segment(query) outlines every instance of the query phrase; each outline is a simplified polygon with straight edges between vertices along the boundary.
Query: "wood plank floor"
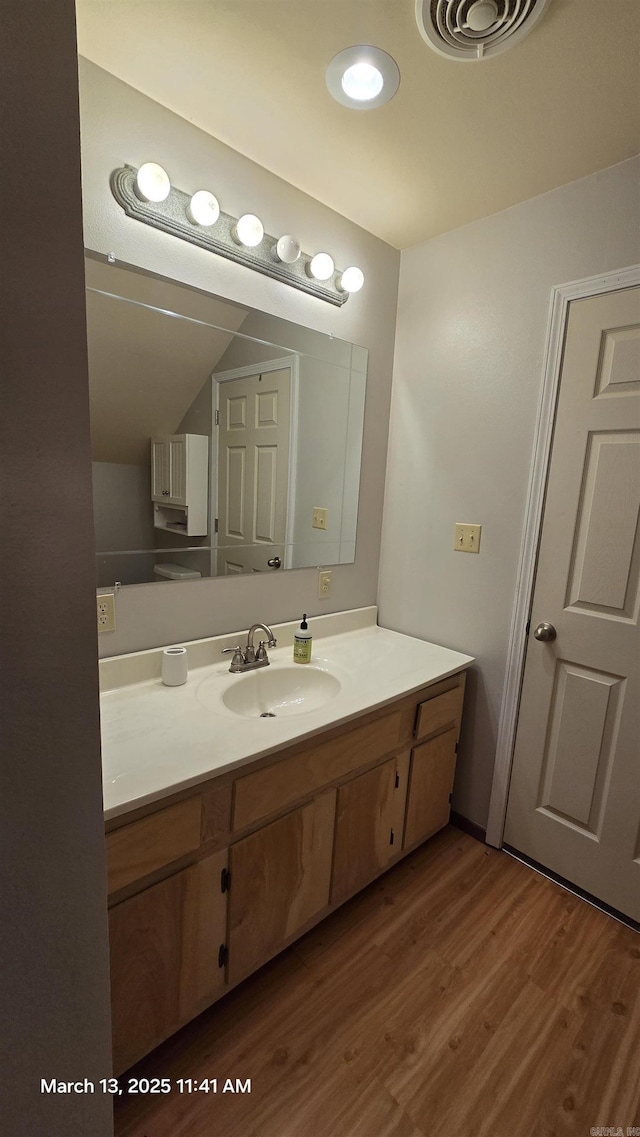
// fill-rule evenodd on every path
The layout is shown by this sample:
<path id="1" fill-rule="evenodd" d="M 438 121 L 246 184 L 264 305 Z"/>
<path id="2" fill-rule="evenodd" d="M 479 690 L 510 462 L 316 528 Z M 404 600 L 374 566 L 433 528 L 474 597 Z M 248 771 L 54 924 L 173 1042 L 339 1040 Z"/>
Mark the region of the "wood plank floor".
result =
<path id="1" fill-rule="evenodd" d="M 592 1127 L 640 1127 L 640 936 L 516 861 L 450 826 L 371 886 L 144 1060 L 133 1071 L 139 1077 L 206 1078 L 251 1080 L 251 1094 L 194 1094 L 119 1098 L 116 1104 L 116 1137 L 576 1137 L 586 1137 Z"/>

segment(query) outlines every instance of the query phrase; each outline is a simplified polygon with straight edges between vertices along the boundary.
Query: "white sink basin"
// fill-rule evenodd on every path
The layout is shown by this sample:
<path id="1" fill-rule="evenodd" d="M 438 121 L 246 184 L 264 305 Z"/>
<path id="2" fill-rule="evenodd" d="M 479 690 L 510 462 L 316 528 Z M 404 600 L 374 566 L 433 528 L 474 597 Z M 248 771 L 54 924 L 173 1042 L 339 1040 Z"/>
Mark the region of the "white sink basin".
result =
<path id="1" fill-rule="evenodd" d="M 222 701 L 228 710 L 246 717 L 263 717 L 267 718 L 299 715 L 319 708 L 340 692 L 341 685 L 338 679 L 324 670 L 308 665 L 296 665 L 276 669 L 271 666 L 241 675 L 222 693 Z"/>

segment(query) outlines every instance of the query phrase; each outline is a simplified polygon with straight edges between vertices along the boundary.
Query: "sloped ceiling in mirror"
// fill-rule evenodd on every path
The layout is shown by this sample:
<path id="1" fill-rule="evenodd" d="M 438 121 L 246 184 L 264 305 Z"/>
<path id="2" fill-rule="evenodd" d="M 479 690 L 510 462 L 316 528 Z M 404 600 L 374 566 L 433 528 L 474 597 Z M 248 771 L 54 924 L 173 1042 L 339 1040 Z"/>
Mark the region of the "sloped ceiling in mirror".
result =
<path id="1" fill-rule="evenodd" d="M 148 465 L 150 435 L 165 435 L 175 433 L 179 423 L 247 316 L 245 309 L 151 277 L 140 275 L 98 261 L 86 260 L 92 461 Z M 212 324 L 228 330 L 207 326 Z"/>

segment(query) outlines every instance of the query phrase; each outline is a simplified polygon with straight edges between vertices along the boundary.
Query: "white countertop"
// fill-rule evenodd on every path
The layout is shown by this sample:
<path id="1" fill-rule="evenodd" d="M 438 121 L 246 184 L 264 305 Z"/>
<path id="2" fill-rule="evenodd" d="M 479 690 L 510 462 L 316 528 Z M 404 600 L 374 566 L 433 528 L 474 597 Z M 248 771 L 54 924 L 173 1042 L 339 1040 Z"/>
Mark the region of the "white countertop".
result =
<path id="1" fill-rule="evenodd" d="M 464 669 L 473 662 L 472 657 L 369 624 L 362 627 L 314 638 L 312 663 L 304 666 L 326 669 L 340 681 L 340 691 L 317 709 L 285 717 L 265 718 L 244 717 L 227 710 L 221 698 L 230 684 L 241 682 L 246 676 L 229 673 L 229 658 L 190 670 L 186 685 L 167 688 L 157 676 L 102 692 L 101 701 L 104 811 L 107 820 L 267 755 Z M 282 625 L 277 638 L 289 641 L 268 653 L 273 670 L 292 667 L 291 633 L 294 625 Z M 133 664 L 158 667 L 161 650 L 121 658 L 124 668 Z M 218 659 L 221 648 L 239 637 L 226 636 L 196 643 L 199 649 L 205 644 L 209 658 Z M 331 617 L 321 617 L 323 631 L 331 631 Z M 113 676 L 119 660 L 106 661 Z M 366 620 L 376 609 L 362 609 Z"/>

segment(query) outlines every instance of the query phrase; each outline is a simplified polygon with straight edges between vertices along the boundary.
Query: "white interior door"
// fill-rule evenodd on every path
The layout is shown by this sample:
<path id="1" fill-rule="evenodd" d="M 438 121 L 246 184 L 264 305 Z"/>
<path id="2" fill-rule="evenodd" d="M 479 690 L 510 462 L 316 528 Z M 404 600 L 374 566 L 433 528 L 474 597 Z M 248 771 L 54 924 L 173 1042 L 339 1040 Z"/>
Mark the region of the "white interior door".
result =
<path id="1" fill-rule="evenodd" d="M 570 303 L 557 411 L 506 820 L 505 842 L 622 912 L 640 920 L 640 644 L 638 633 L 640 590 L 640 288 L 631 288 Z M 536 639 L 535 630 L 543 622 L 555 627 L 556 639 Z"/>
<path id="2" fill-rule="evenodd" d="M 288 494 L 290 422 L 291 414 L 291 367 L 286 367 L 248 377 L 219 382 L 218 473 L 218 540 L 217 575 L 274 570 L 267 562 L 276 558 L 284 565 Z"/>

